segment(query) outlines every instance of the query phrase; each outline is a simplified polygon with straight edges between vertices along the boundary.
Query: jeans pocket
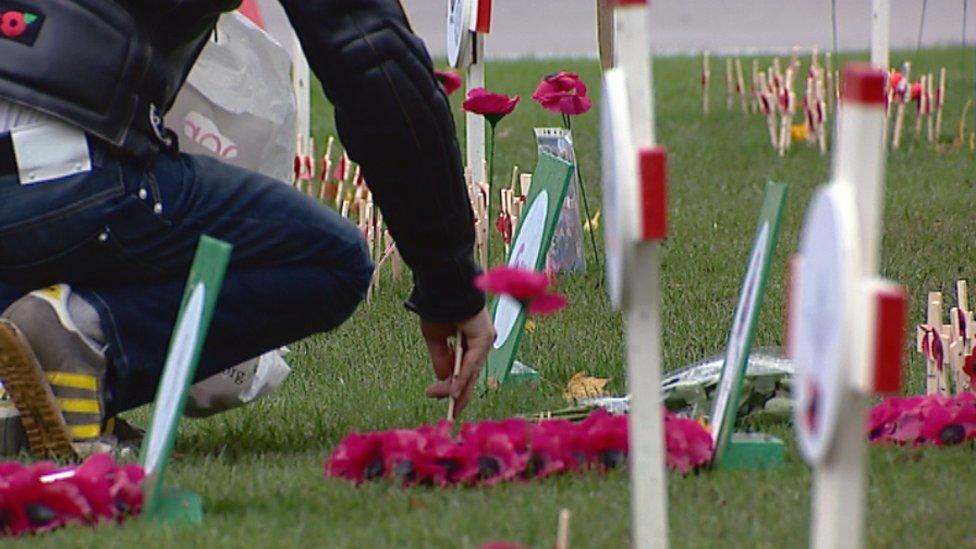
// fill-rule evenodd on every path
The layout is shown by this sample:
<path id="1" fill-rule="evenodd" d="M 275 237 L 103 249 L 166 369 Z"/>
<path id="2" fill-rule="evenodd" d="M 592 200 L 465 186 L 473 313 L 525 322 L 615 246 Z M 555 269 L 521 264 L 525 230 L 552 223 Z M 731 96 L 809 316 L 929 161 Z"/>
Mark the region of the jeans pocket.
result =
<path id="1" fill-rule="evenodd" d="M 119 166 L 111 163 L 88 173 L 28 186 L 21 186 L 15 177 L 0 178 L 0 269 L 9 270 L 30 267 L 67 254 L 97 237 L 104 227 L 104 220 L 113 206 L 125 193 Z"/>

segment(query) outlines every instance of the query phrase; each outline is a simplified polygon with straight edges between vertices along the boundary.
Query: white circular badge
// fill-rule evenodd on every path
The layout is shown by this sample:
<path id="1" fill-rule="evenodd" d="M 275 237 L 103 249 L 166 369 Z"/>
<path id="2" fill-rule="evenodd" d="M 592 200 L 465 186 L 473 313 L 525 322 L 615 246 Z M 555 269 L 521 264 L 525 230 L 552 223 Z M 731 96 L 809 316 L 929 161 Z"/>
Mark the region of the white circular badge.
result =
<path id="1" fill-rule="evenodd" d="M 852 287 L 856 280 L 856 246 L 854 203 L 847 185 L 832 184 L 820 189 L 815 195 L 807 215 L 801 238 L 793 291 L 794 314 L 792 332 L 796 372 L 794 390 L 794 423 L 802 456 L 811 464 L 823 463 L 831 450 L 843 393 L 847 385 L 852 323 Z"/>
<path id="2" fill-rule="evenodd" d="M 637 212 L 639 197 L 637 176 L 636 153 L 632 136 L 629 103 L 625 76 L 621 69 L 616 68 L 605 71 L 601 113 L 603 211 L 606 255 L 607 287 L 613 308 L 619 309 L 626 298 L 624 282 L 637 236 Z"/>
<path id="3" fill-rule="evenodd" d="M 448 0 L 447 25 L 447 53 L 449 64 L 455 69 L 465 69 L 471 64 L 471 49 L 473 33 L 470 29 L 472 15 L 476 0 Z"/>
<path id="4" fill-rule="evenodd" d="M 548 211 L 549 201 L 548 190 L 541 190 L 521 220 L 519 233 L 512 247 L 508 266 L 528 270 L 536 270 L 540 255 Z M 496 308 L 494 324 L 497 336 L 494 342 L 494 348 L 498 349 L 504 346 L 511 334 L 523 305 L 518 301 L 507 296 L 502 296 Z"/>
<path id="5" fill-rule="evenodd" d="M 199 339 L 206 293 L 205 284 L 199 283 L 194 289 L 187 303 L 181 321 L 175 330 L 174 344 L 164 366 L 163 375 L 159 387 L 151 422 L 151 431 L 147 434 L 148 438 L 144 466 L 148 476 L 155 473 L 160 465 L 165 453 L 167 441 L 175 423 L 179 418 L 181 411 L 177 409 L 181 403 L 188 369 L 192 361 L 193 353 Z"/>

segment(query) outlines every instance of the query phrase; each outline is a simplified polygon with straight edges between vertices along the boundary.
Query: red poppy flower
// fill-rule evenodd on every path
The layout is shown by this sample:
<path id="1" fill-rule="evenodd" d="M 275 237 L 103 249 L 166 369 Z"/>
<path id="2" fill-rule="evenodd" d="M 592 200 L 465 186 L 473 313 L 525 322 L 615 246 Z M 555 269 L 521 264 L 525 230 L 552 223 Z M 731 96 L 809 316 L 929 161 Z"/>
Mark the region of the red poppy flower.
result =
<path id="1" fill-rule="evenodd" d="M 477 277 L 474 284 L 481 290 L 495 294 L 507 295 L 519 301 L 527 301 L 543 295 L 550 285 L 550 280 L 545 274 L 525 269 L 505 266 L 499 266 L 491 269 L 486 273 Z"/>
<path id="2" fill-rule="evenodd" d="M 891 75 L 889 82 L 891 89 L 897 89 L 899 85 L 903 79 L 903 75 L 898 71 L 894 71 Z"/>
<path id="3" fill-rule="evenodd" d="M 444 88 L 447 94 L 450 95 L 459 89 L 462 85 L 462 79 L 458 73 L 449 70 L 435 69 L 434 71 L 434 75 Z"/>
<path id="4" fill-rule="evenodd" d="M 940 433 L 951 423 L 952 415 L 942 402 L 931 400 L 923 405 L 923 416 L 921 430 L 920 434 L 921 438 L 921 442 L 930 442 L 938 445 L 942 444 Z"/>
<path id="5" fill-rule="evenodd" d="M 922 341 L 922 351 L 925 356 L 936 364 L 938 370 L 942 371 L 944 360 L 944 352 L 941 337 L 936 329 L 923 324 L 921 328 L 924 333 Z"/>
<path id="6" fill-rule="evenodd" d="M 523 476 L 541 478 L 554 474 L 569 472 L 577 469 L 586 463 L 586 456 L 580 443 L 580 434 L 575 424 L 563 419 L 557 419 L 540 422 L 531 432 L 530 445 L 530 458 Z"/>
<path id="7" fill-rule="evenodd" d="M 145 477 L 145 472 L 143 468 L 134 464 L 127 464 L 116 470 L 115 479 L 109 491 L 120 513 L 119 517 L 120 521 L 128 516 L 139 516 L 144 502 L 144 494 L 141 488 L 142 482 Z"/>
<path id="8" fill-rule="evenodd" d="M 887 441 L 893 441 L 892 437 L 896 432 L 898 420 L 907 412 L 916 408 L 926 397 L 920 396 L 913 397 L 889 397 L 871 409 L 869 414 L 868 427 L 869 440 L 878 442 Z"/>
<path id="9" fill-rule="evenodd" d="M 547 292 L 552 280 L 548 275 L 534 271 L 513 267 L 499 266 L 491 269 L 485 274 L 475 277 L 475 286 L 484 291 L 495 294 L 506 295 L 527 305 L 529 314 L 545 315 L 554 313 L 564 308 L 567 304 L 567 299 L 563 295 Z"/>
<path id="10" fill-rule="evenodd" d="M 462 106 L 463 110 L 476 114 L 483 115 L 493 127 L 500 120 L 513 112 L 520 100 L 518 95 L 511 97 L 501 94 L 491 92 L 483 88 L 475 88 L 468 93 L 467 97 Z"/>
<path id="11" fill-rule="evenodd" d="M 112 520 L 119 513 L 114 504 L 114 499 L 111 493 L 111 488 L 117 466 L 114 460 L 110 455 L 102 453 L 93 455 L 75 470 L 75 474 L 64 481 L 75 485 L 84 496 L 96 516 Z"/>
<path id="12" fill-rule="evenodd" d="M 23 35 L 27 28 L 27 23 L 23 13 L 15 11 L 7 11 L 0 19 L 0 30 L 6 37 L 15 38 Z"/>
<path id="13" fill-rule="evenodd" d="M 590 414 L 579 426 L 581 439 L 585 441 L 585 453 L 590 463 L 602 469 L 611 469 L 621 467 L 626 464 L 629 447 L 628 420 L 626 416 L 613 416 L 601 409 Z"/>
<path id="14" fill-rule="evenodd" d="M 546 110 L 566 115 L 579 115 L 588 112 L 592 107 L 592 102 L 587 96 L 588 89 L 577 73 L 563 71 L 546 77 L 542 80 L 533 94 L 532 98 Z"/>
<path id="15" fill-rule="evenodd" d="M 339 444 L 327 460 L 325 473 L 326 477 L 338 477 L 353 480 L 358 484 L 366 480 L 371 480 L 381 477 L 386 473 L 382 453 L 382 441 L 378 433 L 370 433 L 364 434 L 352 433 Z"/>
<path id="16" fill-rule="evenodd" d="M 459 481 L 467 483 L 489 486 L 518 477 L 524 471 L 529 459 L 526 429 L 527 425 L 523 419 L 504 422 L 493 422 L 489 421 L 465 424 L 459 434 L 460 443 L 476 456 L 476 460 L 468 462 L 459 475 Z"/>
<path id="17" fill-rule="evenodd" d="M 500 212 L 498 218 L 496 218 L 495 227 L 501 235 L 504 243 L 511 244 L 513 226 L 512 228 L 512 220 L 511 216 L 503 212 Z"/>
<path id="18" fill-rule="evenodd" d="M 711 435 L 696 421 L 665 412 L 666 457 L 668 466 L 684 474 L 709 463 L 712 457 L 713 449 L 713 443 Z"/>
<path id="19" fill-rule="evenodd" d="M 548 315 L 553 314 L 565 308 L 568 304 L 568 300 L 564 295 L 555 293 L 546 293 L 531 300 L 528 304 L 527 310 L 529 314 L 536 315 Z"/>
<path id="20" fill-rule="evenodd" d="M 970 386 L 976 388 L 976 354 L 966 357 L 964 362 L 963 371 L 969 378 L 970 382 Z"/>

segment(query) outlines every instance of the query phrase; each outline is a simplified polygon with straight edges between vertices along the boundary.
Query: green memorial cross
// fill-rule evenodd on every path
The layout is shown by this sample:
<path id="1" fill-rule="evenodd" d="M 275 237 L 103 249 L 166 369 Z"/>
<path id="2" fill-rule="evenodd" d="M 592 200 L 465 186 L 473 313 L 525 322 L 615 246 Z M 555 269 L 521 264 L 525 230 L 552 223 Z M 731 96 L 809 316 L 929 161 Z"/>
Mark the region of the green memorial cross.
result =
<path id="1" fill-rule="evenodd" d="M 162 484 L 190 386 L 193 380 L 232 252 L 232 245 L 202 235 L 194 258 L 156 396 L 150 426 L 142 447 L 140 461 L 146 472 L 143 488 L 145 492 L 144 518 L 196 522 L 202 521 L 202 512 L 198 496 L 186 491 L 162 489 Z"/>
<path id="2" fill-rule="evenodd" d="M 541 153 L 533 176 L 531 189 L 512 243 L 507 263 L 511 267 L 537 271 L 543 271 L 565 197 L 574 173 L 574 165 L 546 153 Z M 507 296 L 499 296 L 492 305 L 492 316 L 497 335 L 489 355 L 487 365 L 481 381 L 493 385 L 504 383 L 509 375 L 523 335 L 526 318 L 525 305 Z"/>
<path id="3" fill-rule="evenodd" d="M 755 335 L 759 315 L 778 236 L 781 219 L 787 196 L 787 189 L 785 185 L 770 182 L 766 184 L 765 195 L 752 250 L 729 335 L 726 352 L 715 400 L 710 417 L 714 447 L 712 466 L 719 465 L 729 452 L 738 459 L 741 450 L 754 457 L 740 456 L 759 465 L 777 461 L 763 455 L 767 450 L 774 453 L 782 451 L 782 443 L 764 439 L 760 441 L 751 438 L 741 449 L 732 450 L 730 443 L 739 407 L 742 385 Z"/>

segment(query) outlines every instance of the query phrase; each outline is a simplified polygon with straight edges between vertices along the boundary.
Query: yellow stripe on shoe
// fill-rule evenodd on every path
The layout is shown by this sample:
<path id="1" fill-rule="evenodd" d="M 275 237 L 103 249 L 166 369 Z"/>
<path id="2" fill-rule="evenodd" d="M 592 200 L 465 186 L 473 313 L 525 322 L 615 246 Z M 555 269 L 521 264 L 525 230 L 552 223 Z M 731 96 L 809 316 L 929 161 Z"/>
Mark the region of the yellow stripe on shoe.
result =
<path id="1" fill-rule="evenodd" d="M 97 424 L 92 424 L 72 425 L 68 426 L 72 439 L 76 440 L 93 439 L 98 438 L 101 434 L 101 425 Z"/>
<path id="2" fill-rule="evenodd" d="M 96 414 L 101 414 L 101 409 L 98 401 L 93 399 L 69 398 L 59 398 L 58 402 L 62 412 L 67 413 Z"/>
<path id="3" fill-rule="evenodd" d="M 50 384 L 62 387 L 84 390 L 94 391 L 98 391 L 98 380 L 95 376 L 83 374 L 64 372 L 49 372 L 46 374 Z"/>

